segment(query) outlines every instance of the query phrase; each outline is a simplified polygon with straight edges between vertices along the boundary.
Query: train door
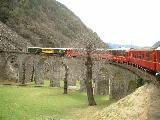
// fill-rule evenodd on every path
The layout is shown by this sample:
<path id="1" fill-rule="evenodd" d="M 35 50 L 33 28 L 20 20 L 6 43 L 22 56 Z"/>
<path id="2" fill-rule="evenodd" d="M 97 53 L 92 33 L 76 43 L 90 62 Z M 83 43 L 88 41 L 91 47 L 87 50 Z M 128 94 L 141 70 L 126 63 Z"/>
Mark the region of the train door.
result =
<path id="1" fill-rule="evenodd" d="M 130 51 L 130 61 L 133 65 L 134 63 L 135 55 L 135 51 Z"/>
<path id="2" fill-rule="evenodd" d="M 150 51 L 150 56 L 151 68 L 152 71 L 156 71 L 156 56 L 155 58 L 156 54 L 154 49 L 153 51 Z"/>
<path id="3" fill-rule="evenodd" d="M 155 63 L 153 61 L 153 51 L 146 51 L 146 60 L 145 65 L 147 69 L 154 71 L 155 69 Z"/>
<path id="4" fill-rule="evenodd" d="M 160 50 L 156 50 L 155 53 L 156 54 L 155 56 L 156 58 L 155 57 L 156 61 L 156 72 L 160 72 Z"/>

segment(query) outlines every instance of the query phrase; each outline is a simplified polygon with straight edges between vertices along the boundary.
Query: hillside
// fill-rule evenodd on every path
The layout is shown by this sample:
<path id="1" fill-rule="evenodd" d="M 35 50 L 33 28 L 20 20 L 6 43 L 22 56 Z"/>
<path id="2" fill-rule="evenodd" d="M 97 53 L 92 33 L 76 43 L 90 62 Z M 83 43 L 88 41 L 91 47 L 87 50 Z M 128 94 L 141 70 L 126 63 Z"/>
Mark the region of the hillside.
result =
<path id="1" fill-rule="evenodd" d="M 160 47 L 160 41 L 159 41 L 155 43 L 152 47 L 155 48 Z"/>
<path id="2" fill-rule="evenodd" d="M 63 5 L 60 3 L 54 0 L 1 0 L 0 3 L 0 21 L 1 21 L 20 36 L 21 36 L 23 41 L 28 42 L 26 41 L 27 39 L 29 43 L 34 46 L 49 47 L 84 47 L 86 43 L 84 43 L 88 40 L 94 41 L 98 48 L 99 47 L 104 47 L 106 46 L 100 39 L 97 34 L 85 26 L 77 16 Z"/>

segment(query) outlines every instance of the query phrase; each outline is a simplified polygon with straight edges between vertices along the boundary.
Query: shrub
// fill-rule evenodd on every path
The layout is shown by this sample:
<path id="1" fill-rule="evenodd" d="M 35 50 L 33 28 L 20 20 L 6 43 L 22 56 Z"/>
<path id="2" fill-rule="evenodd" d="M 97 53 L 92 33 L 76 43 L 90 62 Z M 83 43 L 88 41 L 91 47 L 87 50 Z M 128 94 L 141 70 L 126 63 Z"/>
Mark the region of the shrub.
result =
<path id="1" fill-rule="evenodd" d="M 136 84 L 137 84 L 137 88 L 143 86 L 144 84 L 144 80 L 142 78 L 138 78 L 140 79 L 137 79 Z"/>

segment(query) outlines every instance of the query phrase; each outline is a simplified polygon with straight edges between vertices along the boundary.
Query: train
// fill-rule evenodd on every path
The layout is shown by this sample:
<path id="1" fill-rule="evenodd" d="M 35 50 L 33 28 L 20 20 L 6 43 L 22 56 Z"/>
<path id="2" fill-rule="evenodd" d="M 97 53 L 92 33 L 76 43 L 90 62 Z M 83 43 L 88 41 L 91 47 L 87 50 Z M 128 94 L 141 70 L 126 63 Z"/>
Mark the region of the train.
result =
<path id="1" fill-rule="evenodd" d="M 107 50 L 110 56 L 109 59 L 114 62 L 124 63 L 131 64 L 138 67 L 142 68 L 154 74 L 159 73 L 160 73 L 160 47 L 156 49 L 129 49 L 123 48 Z"/>
<path id="2" fill-rule="evenodd" d="M 28 47 L 27 50 L 28 53 L 39 54 L 48 54 L 52 55 L 53 54 L 63 56 L 66 54 L 67 49 L 63 48 L 48 48 L 34 47 Z"/>
<path id="3" fill-rule="evenodd" d="M 144 50 L 146 49 L 140 50 L 136 50 L 138 49 L 128 51 L 129 61 L 129 62 L 142 67 L 154 73 L 159 73 L 160 71 L 160 48 L 156 48 L 158 49 L 150 49 Z"/>
<path id="4" fill-rule="evenodd" d="M 106 59 L 113 62 L 125 63 L 134 65 L 145 69 L 151 72 L 156 73 L 160 73 L 160 47 L 156 49 L 135 49 L 127 48 L 109 49 L 97 49 L 92 53 L 92 57 L 94 58 L 101 59 Z M 73 57 L 85 57 L 86 55 L 86 50 L 82 48 L 50 48 L 32 47 L 28 47 L 28 53 L 40 54 L 44 54 L 64 56 L 72 58 Z"/>
<path id="5" fill-rule="evenodd" d="M 85 49 L 81 48 L 49 48 L 35 47 L 28 47 L 27 50 L 28 53 L 36 54 L 40 54 L 55 55 L 63 56 L 72 57 L 80 57 L 84 56 Z"/>

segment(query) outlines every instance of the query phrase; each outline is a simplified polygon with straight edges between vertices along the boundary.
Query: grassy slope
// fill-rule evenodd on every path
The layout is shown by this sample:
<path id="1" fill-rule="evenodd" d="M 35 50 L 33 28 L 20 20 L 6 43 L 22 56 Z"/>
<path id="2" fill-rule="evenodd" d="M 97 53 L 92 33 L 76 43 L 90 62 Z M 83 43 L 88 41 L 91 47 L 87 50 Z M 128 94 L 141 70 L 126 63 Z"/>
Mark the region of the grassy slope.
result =
<path id="1" fill-rule="evenodd" d="M 30 86 L 24 87 L 18 87 L 14 86 L 10 87 L 5 86 L 1 86 L 0 89 L 0 119 L 5 120 L 26 120 L 30 119 L 41 118 L 41 116 L 51 116 L 55 118 L 63 118 L 66 116 L 70 116 L 70 114 L 74 108 L 79 109 L 87 107 L 87 101 L 86 94 L 77 92 L 70 91 L 68 95 L 63 95 L 63 89 L 61 88 L 40 87 L 34 87 Z M 106 102 L 106 96 L 96 96 L 96 100 L 98 104 L 105 104 Z"/>

